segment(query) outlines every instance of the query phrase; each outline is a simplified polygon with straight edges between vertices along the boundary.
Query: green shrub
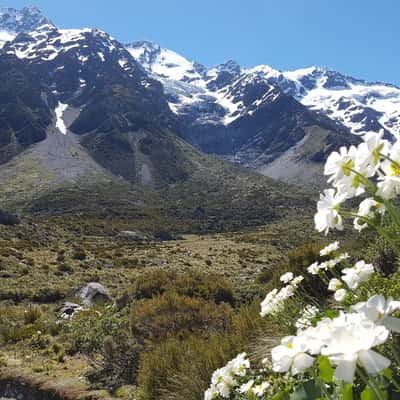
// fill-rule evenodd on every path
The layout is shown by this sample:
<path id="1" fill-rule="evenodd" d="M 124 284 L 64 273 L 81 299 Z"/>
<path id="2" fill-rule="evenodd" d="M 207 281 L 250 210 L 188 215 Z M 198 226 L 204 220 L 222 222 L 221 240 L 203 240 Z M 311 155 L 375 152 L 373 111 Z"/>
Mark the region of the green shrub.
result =
<path id="1" fill-rule="evenodd" d="M 172 290 L 182 295 L 192 297 L 198 297 L 218 303 L 225 302 L 233 305 L 235 301 L 233 291 L 232 285 L 219 275 L 215 274 L 208 274 L 194 271 L 182 273 L 168 271 L 164 271 L 160 269 L 154 269 L 139 276 L 134 283 L 133 288 L 133 295 L 138 299 L 148 299 Z"/>
<path id="2" fill-rule="evenodd" d="M 69 273 L 73 272 L 73 268 L 68 264 L 64 263 L 58 265 L 57 270 L 60 273 Z"/>
<path id="3" fill-rule="evenodd" d="M 168 292 L 152 299 L 142 300 L 135 303 L 132 308 L 130 318 L 131 327 L 133 335 L 143 341 L 159 342 L 169 337 L 185 338 L 193 334 L 197 334 L 205 336 L 209 336 L 218 332 L 223 332 L 231 329 L 233 312 L 230 306 L 226 304 L 216 304 L 203 299 L 186 297 L 173 292 Z"/>
<path id="4" fill-rule="evenodd" d="M 87 374 L 88 379 L 95 385 L 100 387 L 102 386 L 114 390 L 122 385 L 135 384 L 139 365 L 140 355 L 143 349 L 134 339 L 122 333 L 115 337 L 110 336 L 105 338 L 103 345 L 95 359 L 95 362 L 92 362 L 94 369 Z"/>
<path id="5" fill-rule="evenodd" d="M 89 355 L 101 351 L 106 337 L 117 337 L 122 332 L 129 332 L 129 327 L 127 317 L 119 313 L 115 313 L 112 307 L 98 307 L 79 313 L 70 321 L 65 325 L 63 334 L 69 345 L 68 352 L 73 353 L 80 352 Z"/>
<path id="6" fill-rule="evenodd" d="M 255 303 L 250 306 L 241 309 L 234 317 L 231 331 L 214 335 L 209 338 L 204 338 L 193 335 L 182 341 L 176 338 L 171 338 L 161 343 L 142 355 L 138 376 L 138 383 L 141 395 L 141 400 L 189 400 L 202 400 L 204 396 L 204 390 L 209 386 L 209 382 L 212 372 L 223 365 L 240 352 L 253 350 L 253 344 L 255 339 L 260 336 L 273 337 L 279 333 L 279 327 L 269 325 L 259 316 L 259 303 Z"/>
<path id="7" fill-rule="evenodd" d="M 34 305 L 29 305 L 27 309 L 25 310 L 24 315 L 24 324 L 26 325 L 35 323 L 35 322 L 41 318 L 42 314 L 42 313 L 39 307 Z"/>
<path id="8" fill-rule="evenodd" d="M 76 248 L 73 253 L 72 258 L 76 260 L 82 261 L 86 259 L 86 253 L 84 249 L 80 248 Z"/>
<path id="9" fill-rule="evenodd" d="M 309 296 L 318 300 L 323 301 L 328 297 L 330 293 L 327 289 L 327 285 L 317 276 L 310 275 L 307 271 L 307 268 L 316 261 L 321 262 L 327 259 L 319 256 L 319 252 L 323 245 L 319 244 L 307 244 L 296 248 L 288 253 L 288 261 L 277 266 L 263 270 L 257 277 L 258 282 L 265 283 L 265 294 L 273 289 L 282 287 L 282 282 L 279 280 L 281 275 L 289 271 L 293 272 L 296 275 L 302 275 L 304 279 L 301 285 L 301 290 Z"/>

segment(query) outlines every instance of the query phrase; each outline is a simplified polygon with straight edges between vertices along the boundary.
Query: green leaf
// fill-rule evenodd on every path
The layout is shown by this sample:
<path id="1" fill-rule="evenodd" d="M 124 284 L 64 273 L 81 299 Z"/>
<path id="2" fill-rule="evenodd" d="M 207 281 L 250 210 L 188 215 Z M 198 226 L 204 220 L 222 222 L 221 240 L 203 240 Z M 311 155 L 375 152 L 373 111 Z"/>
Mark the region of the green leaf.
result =
<path id="1" fill-rule="evenodd" d="M 376 398 L 371 388 L 367 387 L 362 391 L 360 398 L 362 400 L 375 400 Z"/>
<path id="2" fill-rule="evenodd" d="M 290 400 L 290 398 L 288 394 L 289 393 L 282 391 L 284 392 L 280 392 L 274 395 L 271 399 L 272 400 Z"/>
<path id="3" fill-rule="evenodd" d="M 321 397 L 321 393 L 320 388 L 315 384 L 316 383 L 312 380 L 309 381 L 304 383 L 298 386 L 297 387 L 295 391 L 290 395 L 290 400 L 316 400 L 320 398 Z"/>
<path id="4" fill-rule="evenodd" d="M 393 378 L 393 371 L 391 369 L 387 368 L 382 371 L 382 375 L 388 379 L 388 380 L 392 380 Z"/>
<path id="5" fill-rule="evenodd" d="M 319 373 L 321 378 L 327 383 L 329 383 L 333 382 L 334 369 L 331 364 L 327 356 L 321 356 L 318 358 L 319 366 Z"/>
<path id="6" fill-rule="evenodd" d="M 337 317 L 338 313 L 337 311 L 332 309 L 328 309 L 327 311 L 326 309 L 325 315 L 329 318 L 333 319 L 333 318 Z"/>
<path id="7" fill-rule="evenodd" d="M 347 384 L 343 389 L 343 395 L 342 400 L 353 400 L 353 388 L 351 384 Z"/>

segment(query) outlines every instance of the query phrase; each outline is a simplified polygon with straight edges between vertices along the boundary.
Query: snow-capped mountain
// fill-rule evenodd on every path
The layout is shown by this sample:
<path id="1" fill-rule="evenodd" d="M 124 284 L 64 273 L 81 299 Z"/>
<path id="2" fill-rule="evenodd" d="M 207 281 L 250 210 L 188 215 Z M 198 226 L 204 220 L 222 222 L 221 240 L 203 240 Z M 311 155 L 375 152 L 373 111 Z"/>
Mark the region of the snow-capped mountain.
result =
<path id="1" fill-rule="evenodd" d="M 0 88 L 0 164 L 11 160 L 32 146 L 36 149 L 47 148 L 54 135 L 65 136 L 66 145 L 37 156 L 47 164 L 47 154 L 54 158 L 60 157 L 60 163 L 76 161 L 69 154 L 69 145 L 79 153 L 86 152 L 85 160 L 89 160 L 81 170 L 75 165 L 76 175 L 87 171 L 86 165 L 93 165 L 93 160 L 104 170 L 128 181 L 155 185 L 185 175 L 184 168 L 188 168 L 190 161 L 185 160 L 186 155 L 181 152 L 178 138 L 169 132 L 179 133 L 176 117 L 169 108 L 160 83 L 150 77 L 133 58 L 123 45 L 101 30 L 95 29 L 59 29 L 47 23 L 32 31 L 18 34 L 11 42 L 7 42 L 0 51 L 0 74 L 2 81 L 8 83 Z M 157 163 L 160 157 L 163 161 L 162 165 Z"/>
<path id="2" fill-rule="evenodd" d="M 213 110 L 210 119 L 215 119 L 215 109 L 218 109 L 219 118 L 228 123 L 240 115 L 237 111 L 240 105 L 232 103 L 229 88 L 235 79 L 242 79 L 254 80 L 256 75 L 260 81 L 267 81 L 295 98 L 310 109 L 323 113 L 332 119 L 342 124 L 355 134 L 383 129 L 393 134 L 400 134 L 400 88 L 386 83 L 373 83 L 347 76 L 335 71 L 324 68 L 314 67 L 290 71 L 279 71 L 264 64 L 253 68 L 242 68 L 233 60 L 222 65 L 208 69 L 175 53 L 149 42 L 135 42 L 127 47 L 133 56 L 146 70 L 163 83 L 165 90 L 171 96 L 170 105 L 174 112 L 185 114 L 189 105 L 199 108 L 199 103 L 207 104 L 204 108 Z M 145 63 L 142 55 L 146 54 Z"/>
<path id="3" fill-rule="evenodd" d="M 291 95 L 312 109 L 323 112 L 331 118 L 340 122 L 347 127 L 353 134 L 359 134 L 368 131 L 377 131 L 384 129 L 395 135 L 400 134 L 400 88 L 390 84 L 375 82 L 369 82 L 344 75 L 329 69 L 317 67 L 284 72 L 274 70 L 267 66 L 262 65 L 245 71 L 259 74 L 265 77 L 271 82 L 277 84 L 287 93 Z"/>
<path id="4" fill-rule="evenodd" d="M 13 39 L 18 33 L 29 32 L 43 25 L 48 24 L 52 25 L 52 22 L 45 16 L 41 12 L 37 7 L 29 6 L 31 7 L 26 7 L 21 10 L 17 10 L 13 8 L 0 8 L 0 49 L 4 44 L 4 43 Z"/>
<path id="5" fill-rule="evenodd" d="M 340 123 L 307 107 L 282 87 L 266 73 L 260 73 L 259 69 L 243 69 L 233 60 L 209 69 L 161 47 L 153 43 L 140 41 L 129 44 L 127 48 L 131 54 L 153 78 L 161 82 L 170 107 L 183 125 L 183 138 L 207 153 L 213 153 L 259 171 L 267 175 L 297 182 L 300 173 L 306 178 L 305 170 L 313 171 L 311 180 L 309 176 L 304 180 L 316 182 L 320 180 L 320 163 L 333 148 L 346 144 L 351 140 L 348 130 Z M 279 168 L 269 169 L 265 167 L 273 162 L 279 164 Z M 280 171 L 286 171 L 283 176 Z"/>
<path id="6" fill-rule="evenodd" d="M 68 138 L 70 132 L 82 136 L 81 143 L 101 166 L 114 174 L 134 182 L 165 182 L 186 177 L 193 166 L 187 155 L 180 151 L 182 139 L 206 153 L 211 153 L 257 170 L 267 175 L 299 183 L 299 175 L 308 183 L 312 181 L 318 183 L 322 163 L 330 151 L 355 140 L 349 133 L 346 112 L 352 112 L 351 121 L 354 125 L 355 112 L 353 108 L 342 109 L 346 103 L 341 98 L 338 108 L 343 114 L 334 114 L 327 108 L 334 93 L 366 83 L 325 70 L 314 69 L 291 72 L 280 72 L 266 66 L 245 69 L 232 60 L 217 66 L 209 68 L 151 42 L 143 41 L 123 45 L 105 32 L 97 29 L 58 29 L 34 7 L 19 11 L 8 9 L 2 27 L 13 34 L 0 51 L 0 60 L 4 60 L 4 80 L 10 74 L 10 84 L 18 85 L 20 75 L 25 89 L 15 97 L 10 85 L 2 99 L 15 104 L 22 116 L 26 128 L 19 130 L 16 118 L 4 109 L 4 126 L 12 126 L 11 130 L 4 131 L 4 146 L 0 146 L 0 163 L 8 161 L 26 149 L 47 137 L 43 127 L 51 120 L 56 130 Z M 363 106 L 363 112 L 377 119 L 371 110 Z M 321 103 L 322 90 L 330 98 Z M 30 89 L 35 93 L 34 102 L 28 95 Z M 35 81 L 34 88 L 29 85 L 30 79 Z M 397 90 L 394 86 L 387 85 L 388 90 Z M 379 114 L 378 128 L 383 117 Z M 62 122 L 65 114 L 69 123 Z M 351 101 L 362 101 L 354 96 Z M 35 115 L 39 109 L 42 117 Z"/>

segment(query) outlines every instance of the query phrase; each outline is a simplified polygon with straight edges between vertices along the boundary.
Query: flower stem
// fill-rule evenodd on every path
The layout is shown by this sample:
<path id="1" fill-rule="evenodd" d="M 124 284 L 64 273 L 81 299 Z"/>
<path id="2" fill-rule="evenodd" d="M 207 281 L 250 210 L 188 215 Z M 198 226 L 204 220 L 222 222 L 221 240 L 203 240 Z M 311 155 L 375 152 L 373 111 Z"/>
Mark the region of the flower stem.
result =
<path id="1" fill-rule="evenodd" d="M 396 362 L 398 367 L 400 367 L 400 358 L 398 349 L 397 349 L 392 340 L 390 341 L 389 342 L 389 346 L 392 352 L 394 358 Z"/>
<path id="2" fill-rule="evenodd" d="M 379 154 L 382 158 L 387 160 L 392 163 L 395 167 L 400 169 L 400 163 L 399 163 L 388 156 L 381 153 L 379 153 Z"/>
<path id="3" fill-rule="evenodd" d="M 368 386 L 369 386 L 374 393 L 378 400 L 385 400 L 385 396 L 382 393 L 379 388 L 375 383 L 375 381 L 371 378 L 373 377 L 368 377 L 368 375 L 366 375 L 362 368 L 358 367 L 357 370 L 359 374 L 362 381 Z"/>
<path id="4" fill-rule="evenodd" d="M 364 216 L 359 215 L 353 212 L 341 211 L 341 215 L 359 219 L 365 222 L 378 233 L 387 240 L 399 256 L 400 254 L 400 249 L 397 243 L 383 230 L 380 226 L 373 223 L 372 220 Z"/>
<path id="5" fill-rule="evenodd" d="M 366 190 L 373 194 L 375 194 L 377 190 L 377 186 L 369 179 L 363 175 L 359 172 L 353 169 L 354 168 L 349 168 L 349 170 L 357 176 L 359 177 L 360 181 L 365 187 Z"/>

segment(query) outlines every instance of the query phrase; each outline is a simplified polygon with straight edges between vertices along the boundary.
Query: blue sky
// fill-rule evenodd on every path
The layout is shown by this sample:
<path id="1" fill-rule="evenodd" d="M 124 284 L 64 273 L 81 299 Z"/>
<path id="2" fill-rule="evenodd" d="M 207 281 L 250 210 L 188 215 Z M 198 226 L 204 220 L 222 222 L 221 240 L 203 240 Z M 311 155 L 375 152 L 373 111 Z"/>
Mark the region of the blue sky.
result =
<path id="1" fill-rule="evenodd" d="M 390 82 L 400 85 L 400 1 L 396 0 L 206 0 L 61 0 L 12 0 L 8 1 L 0 0 L 0 5 L 20 8 L 26 5 L 37 5 L 60 27 L 97 27 L 105 30 L 122 42 L 144 39 L 149 39 L 208 66 L 224 62 L 228 59 L 234 59 L 244 66 L 267 64 L 279 69 L 294 69 L 313 65 L 326 66 L 360 78 Z"/>

